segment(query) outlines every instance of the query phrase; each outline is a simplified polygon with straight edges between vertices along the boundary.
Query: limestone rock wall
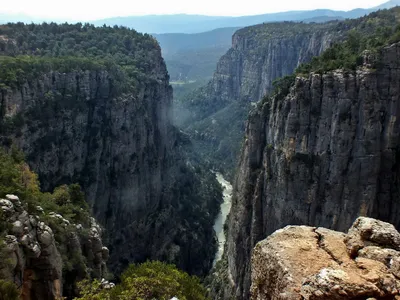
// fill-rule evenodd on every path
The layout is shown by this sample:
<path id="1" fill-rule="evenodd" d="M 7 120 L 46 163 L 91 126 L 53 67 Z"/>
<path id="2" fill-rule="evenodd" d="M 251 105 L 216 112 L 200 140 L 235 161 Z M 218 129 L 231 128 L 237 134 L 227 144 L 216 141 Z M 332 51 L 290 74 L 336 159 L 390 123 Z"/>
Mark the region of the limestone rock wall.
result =
<path id="1" fill-rule="evenodd" d="M 228 222 L 227 255 L 229 272 L 234 282 L 234 294 L 239 298 L 248 298 L 251 271 L 250 260 L 253 246 L 276 230 L 287 225 L 305 224 L 343 231 L 349 227 L 354 219 L 361 215 L 375 217 L 389 222 L 400 227 L 399 209 L 399 167 L 400 101 L 399 44 L 394 44 L 381 51 L 379 69 L 373 70 L 366 66 L 355 72 L 334 71 L 323 75 L 313 74 L 306 78 L 298 77 L 290 92 L 284 97 L 271 97 L 251 112 L 246 129 L 246 135 L 234 186 L 232 208 Z"/>
<path id="2" fill-rule="evenodd" d="M 13 143 L 25 153 L 28 165 L 38 174 L 44 191 L 50 191 L 61 184 L 80 183 L 95 217 L 106 230 L 105 243 L 110 247 L 110 268 L 117 274 L 127 267 L 130 262 L 143 262 L 150 258 L 168 261 L 191 273 L 201 275 L 207 272 L 211 266 L 215 250 L 214 235 L 212 227 L 222 195 L 214 192 L 218 184 L 209 171 L 199 171 L 197 162 L 189 162 L 182 145 L 180 133 L 171 124 L 169 115 L 172 93 L 164 61 L 159 52 L 154 58 L 154 67 L 130 90 L 122 94 L 116 91 L 116 79 L 106 71 L 81 70 L 62 73 L 55 71 L 40 74 L 35 78 L 26 80 L 13 88 L 3 89 L 0 94 L 2 100 L 1 141 L 6 145 Z"/>
<path id="3" fill-rule="evenodd" d="M 300 64 L 310 61 L 312 57 L 319 55 L 335 41 L 341 38 L 345 31 L 336 29 L 338 23 L 322 24 L 304 24 L 287 22 L 283 23 L 262 24 L 245 28 L 237 31 L 232 38 L 232 46 L 218 62 L 213 77 L 208 84 L 189 95 L 181 105 L 177 104 L 177 112 L 175 117 L 178 123 L 190 134 L 199 153 L 212 163 L 214 167 L 232 178 L 233 171 L 237 164 L 245 127 L 245 123 L 251 104 L 260 100 L 267 93 L 273 89 L 273 83 L 276 79 L 292 73 Z"/>

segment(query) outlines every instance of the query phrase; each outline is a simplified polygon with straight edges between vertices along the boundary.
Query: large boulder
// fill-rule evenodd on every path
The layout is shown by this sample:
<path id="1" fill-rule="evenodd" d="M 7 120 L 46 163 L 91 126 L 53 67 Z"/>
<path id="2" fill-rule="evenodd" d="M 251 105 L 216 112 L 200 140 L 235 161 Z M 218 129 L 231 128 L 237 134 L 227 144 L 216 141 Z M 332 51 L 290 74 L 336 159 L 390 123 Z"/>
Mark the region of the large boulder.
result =
<path id="1" fill-rule="evenodd" d="M 391 224 L 368 218 L 359 217 L 354 223 L 347 235 L 327 229 L 304 226 L 288 226 L 275 232 L 270 236 L 256 245 L 252 257 L 252 276 L 251 297 L 258 300 L 265 299 L 364 299 L 372 298 L 381 299 L 400 299 L 400 255 L 398 251 L 400 244 L 400 235 Z"/>

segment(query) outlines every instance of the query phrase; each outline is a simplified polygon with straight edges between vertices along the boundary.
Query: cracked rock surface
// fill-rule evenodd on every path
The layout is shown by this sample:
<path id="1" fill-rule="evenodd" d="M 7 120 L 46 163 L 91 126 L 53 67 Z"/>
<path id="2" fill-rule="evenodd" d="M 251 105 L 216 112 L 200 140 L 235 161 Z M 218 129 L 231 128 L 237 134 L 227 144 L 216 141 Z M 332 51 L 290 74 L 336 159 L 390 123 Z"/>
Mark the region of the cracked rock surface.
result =
<path id="1" fill-rule="evenodd" d="M 322 228 L 303 226 L 288 226 L 275 232 L 270 236 L 256 245 L 252 257 L 252 275 L 251 298 L 259 300 L 264 299 L 357 299 L 400 299 L 400 288 L 399 265 L 400 254 L 397 250 L 400 245 L 398 238 L 399 234 L 391 224 L 369 218 L 361 217 L 354 222 L 347 235 L 342 233 Z"/>

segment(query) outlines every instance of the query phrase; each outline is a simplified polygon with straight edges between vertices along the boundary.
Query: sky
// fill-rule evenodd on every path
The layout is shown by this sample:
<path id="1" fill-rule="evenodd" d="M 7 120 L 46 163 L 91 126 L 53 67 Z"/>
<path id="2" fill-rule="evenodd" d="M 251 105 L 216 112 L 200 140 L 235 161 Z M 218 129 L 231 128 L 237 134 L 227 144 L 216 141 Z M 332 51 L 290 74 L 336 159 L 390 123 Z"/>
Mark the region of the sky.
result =
<path id="1" fill-rule="evenodd" d="M 146 15 L 151 14 L 175 14 L 179 13 L 211 15 L 216 16 L 232 16 L 251 15 L 285 11 L 292 10 L 307 10 L 321 8 L 325 8 L 337 10 L 350 10 L 356 8 L 369 8 L 387 2 L 383 0 L 299 0 L 239 0 L 147 0 L 69 0 L 65 1 L 49 0 L 0 0 L 0 13 L 13 14 L 22 14 L 37 18 L 51 19 L 55 20 L 80 21 L 92 20 L 118 16 Z M 7 2 L 7 5 L 1 5 L 1 2 Z"/>

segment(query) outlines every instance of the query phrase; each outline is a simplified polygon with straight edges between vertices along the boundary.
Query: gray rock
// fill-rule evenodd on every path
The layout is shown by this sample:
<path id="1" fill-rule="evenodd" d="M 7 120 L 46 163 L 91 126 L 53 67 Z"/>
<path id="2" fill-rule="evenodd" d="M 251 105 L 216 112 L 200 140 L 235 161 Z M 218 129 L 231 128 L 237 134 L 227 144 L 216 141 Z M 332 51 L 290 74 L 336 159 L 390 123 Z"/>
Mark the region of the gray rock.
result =
<path id="1" fill-rule="evenodd" d="M 19 203 L 18 202 L 20 203 L 19 197 L 15 195 L 11 194 L 7 194 L 6 197 L 7 199 L 15 203 Z"/>
<path id="2" fill-rule="evenodd" d="M 51 232 L 47 231 L 43 231 L 42 233 L 38 234 L 38 239 L 39 243 L 40 243 L 45 247 L 49 246 L 54 240 L 54 238 Z"/>
<path id="3" fill-rule="evenodd" d="M 6 216 L 10 216 L 14 214 L 14 212 L 15 212 L 13 203 L 9 200 L 4 199 L 0 199 L 0 207 L 6 215 Z"/>
<path id="4" fill-rule="evenodd" d="M 11 231 L 13 235 L 17 236 L 18 237 L 22 236 L 24 232 L 24 227 L 22 222 L 18 220 L 16 221 L 11 225 L 13 226 Z"/>
<path id="5" fill-rule="evenodd" d="M 23 211 L 23 208 L 18 196 L 10 194 L 7 194 L 6 196 L 7 200 L 10 200 L 13 204 L 16 211 L 21 212 Z"/>
<path id="6" fill-rule="evenodd" d="M 107 261 L 109 258 L 109 249 L 106 247 L 102 247 L 102 260 Z"/>
<path id="7" fill-rule="evenodd" d="M 39 245 L 40 244 L 34 243 L 29 245 L 28 244 L 28 248 L 30 251 L 28 252 L 28 256 L 32 258 L 39 258 L 39 257 L 41 253 L 41 249 Z"/>

